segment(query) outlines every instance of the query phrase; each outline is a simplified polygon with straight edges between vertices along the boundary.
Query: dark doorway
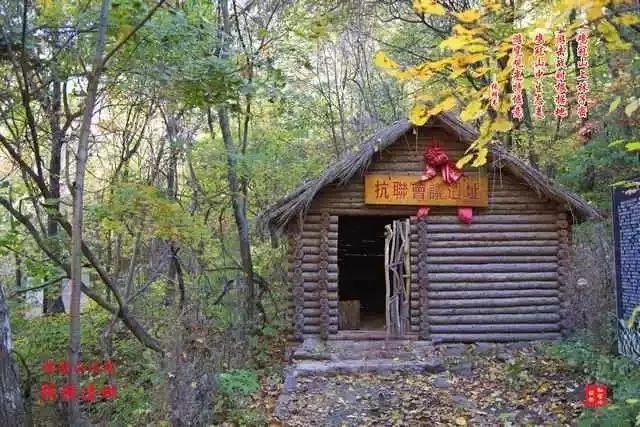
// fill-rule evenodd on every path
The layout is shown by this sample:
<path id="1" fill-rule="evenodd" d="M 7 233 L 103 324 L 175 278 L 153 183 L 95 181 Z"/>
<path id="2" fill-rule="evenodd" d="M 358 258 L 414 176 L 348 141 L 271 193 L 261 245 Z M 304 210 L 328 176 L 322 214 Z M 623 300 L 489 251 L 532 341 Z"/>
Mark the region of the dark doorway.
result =
<path id="1" fill-rule="evenodd" d="M 339 301 L 359 301 L 360 309 L 360 330 L 376 330 L 385 329 L 385 300 L 384 259 L 385 225 L 390 224 L 398 217 L 376 216 L 339 216 L 338 252 L 339 282 Z"/>

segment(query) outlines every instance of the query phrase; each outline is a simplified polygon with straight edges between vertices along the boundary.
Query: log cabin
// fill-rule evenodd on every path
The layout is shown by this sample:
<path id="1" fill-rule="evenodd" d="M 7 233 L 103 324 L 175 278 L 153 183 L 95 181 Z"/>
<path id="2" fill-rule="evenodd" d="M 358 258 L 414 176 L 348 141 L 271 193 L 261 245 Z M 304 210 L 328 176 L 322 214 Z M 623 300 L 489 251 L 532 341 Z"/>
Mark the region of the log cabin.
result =
<path id="1" fill-rule="evenodd" d="M 461 177 L 450 178 L 458 170 L 454 165 L 477 137 L 477 131 L 446 112 L 440 114 L 419 128 L 402 119 L 381 130 L 360 144 L 359 149 L 328 167 L 320 177 L 305 182 L 259 215 L 257 227 L 262 232 L 286 234 L 288 246 L 289 313 L 292 341 L 308 339 L 419 339 L 437 342 L 504 342 L 557 339 L 566 333 L 567 285 L 570 262 L 570 238 L 572 223 L 602 217 L 597 210 L 497 144 L 490 144 L 487 164 L 480 168 L 464 168 Z M 431 165 L 426 161 L 432 148 L 445 158 Z"/>

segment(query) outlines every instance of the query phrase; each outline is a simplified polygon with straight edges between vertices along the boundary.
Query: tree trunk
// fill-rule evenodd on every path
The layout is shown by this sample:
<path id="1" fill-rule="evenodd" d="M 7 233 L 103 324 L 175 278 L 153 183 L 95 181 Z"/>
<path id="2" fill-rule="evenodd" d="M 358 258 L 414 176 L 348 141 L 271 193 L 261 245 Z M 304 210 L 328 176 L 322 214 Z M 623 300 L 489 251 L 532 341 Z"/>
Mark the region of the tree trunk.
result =
<path id="1" fill-rule="evenodd" d="M 51 148 L 49 166 L 49 180 L 50 198 L 47 202 L 47 236 L 51 241 L 55 242 L 53 246 L 55 253 L 59 254 L 59 243 L 57 239 L 59 229 L 58 224 L 58 219 L 60 203 L 60 186 L 61 164 L 61 155 L 64 137 L 60 124 L 60 110 L 62 101 L 61 84 L 59 80 L 54 78 L 51 103 L 49 114 L 49 120 L 52 134 L 51 139 Z M 44 311 L 49 313 L 64 312 L 64 307 L 62 301 L 61 296 L 53 297 L 49 296 L 50 291 L 46 287 L 44 290 Z"/>
<path id="2" fill-rule="evenodd" d="M 0 425 L 10 427 L 24 426 L 24 409 L 20 389 L 18 372 L 11 356 L 12 344 L 8 308 L 5 301 L 5 297 L 3 288 L 0 284 L 0 397 Z"/>
<path id="3" fill-rule="evenodd" d="M 242 269 L 247 302 L 247 319 L 250 323 L 254 318 L 255 298 L 253 271 L 251 253 L 251 246 L 249 234 L 249 228 L 246 211 L 246 199 L 243 195 L 240 188 L 237 172 L 237 152 L 231 135 L 228 111 L 226 107 L 219 107 L 218 114 L 223 140 L 226 149 L 227 163 L 228 168 L 227 175 L 231 196 L 232 206 L 238 234 Z"/>
<path id="4" fill-rule="evenodd" d="M 76 160 L 75 182 L 73 188 L 73 206 L 71 244 L 71 282 L 69 363 L 71 367 L 69 375 L 69 382 L 77 391 L 79 383 L 77 371 L 73 368 L 79 363 L 80 349 L 80 300 L 82 289 L 82 237 L 83 229 L 84 185 L 89 139 L 91 125 L 103 63 L 103 58 L 110 0 L 103 0 L 102 4 L 93 66 L 88 78 L 87 94 L 83 118 L 79 136 Z M 70 401 L 69 421 L 71 426 L 81 425 L 81 412 L 77 398 Z"/>
<path id="5" fill-rule="evenodd" d="M 238 233 L 241 263 L 246 294 L 247 320 L 252 324 L 255 308 L 255 300 L 254 279 L 251 254 L 251 247 L 246 206 L 246 196 L 242 190 L 241 180 L 238 176 L 237 151 L 231 132 L 229 113 L 227 106 L 221 105 L 218 109 L 218 115 L 227 161 L 227 175 L 235 221 Z M 220 6 L 222 17 L 223 32 L 230 35 L 230 27 L 228 5 L 227 0 L 222 0 Z M 226 58 L 227 54 L 223 46 L 220 54 L 220 58 Z"/>
<path id="6" fill-rule="evenodd" d="M 176 200 L 178 192 L 178 159 L 180 147 L 178 124 L 178 120 L 179 114 L 175 113 L 168 107 L 165 119 L 167 138 L 169 142 L 169 162 L 167 170 L 167 186 L 166 190 L 167 196 L 170 200 Z M 164 253 L 167 259 L 168 270 L 167 274 L 168 278 L 165 293 L 165 305 L 172 305 L 175 301 L 177 277 L 177 261 L 173 241 L 167 240 L 163 242 L 164 248 Z"/>

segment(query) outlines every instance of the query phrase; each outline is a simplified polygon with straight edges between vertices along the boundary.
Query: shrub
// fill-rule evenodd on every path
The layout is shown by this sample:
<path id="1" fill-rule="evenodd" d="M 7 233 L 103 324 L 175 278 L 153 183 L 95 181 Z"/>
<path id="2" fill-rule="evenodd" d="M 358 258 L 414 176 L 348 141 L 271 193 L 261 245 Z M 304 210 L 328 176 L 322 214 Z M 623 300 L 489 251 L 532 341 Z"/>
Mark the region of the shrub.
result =
<path id="1" fill-rule="evenodd" d="M 254 395 L 259 389 L 259 383 L 257 371 L 245 369 L 233 369 L 222 373 L 218 377 L 218 389 L 221 399 L 216 406 L 217 411 L 219 416 L 226 421 L 232 422 L 242 425 L 257 425 L 264 424 L 264 415 L 256 406 L 253 399 Z"/>
<path id="2" fill-rule="evenodd" d="M 572 267 L 566 291 L 569 304 L 567 324 L 570 331 L 588 331 L 593 337 L 596 345 L 613 349 L 615 319 L 613 315 L 615 304 L 614 296 L 615 292 L 612 279 L 613 251 L 609 224 L 595 223 L 585 223 L 574 228 L 572 250 Z"/>
<path id="3" fill-rule="evenodd" d="M 585 409 L 579 419 L 579 425 L 586 426 L 635 426 L 640 425 L 640 367 L 630 359 L 621 356 L 617 356 L 598 350 L 593 346 L 583 339 L 574 339 L 553 346 L 551 350 L 553 355 L 565 361 L 568 366 L 577 371 L 589 375 L 594 382 L 606 384 L 611 392 L 611 404 L 604 408 L 590 409 Z"/>

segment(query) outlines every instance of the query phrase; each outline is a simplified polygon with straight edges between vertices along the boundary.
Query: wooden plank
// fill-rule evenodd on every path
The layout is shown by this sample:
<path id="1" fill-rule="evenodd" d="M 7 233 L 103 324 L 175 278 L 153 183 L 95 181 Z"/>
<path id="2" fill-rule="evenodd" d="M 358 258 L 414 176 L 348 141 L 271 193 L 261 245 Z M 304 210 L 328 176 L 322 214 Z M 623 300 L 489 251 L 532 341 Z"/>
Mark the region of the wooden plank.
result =
<path id="1" fill-rule="evenodd" d="M 484 273 L 489 272 L 494 273 L 523 272 L 555 272 L 558 268 L 557 263 L 523 263 L 495 264 L 491 263 L 483 264 L 440 264 L 432 263 L 430 259 L 427 270 L 430 273 Z"/>
<path id="2" fill-rule="evenodd" d="M 556 305 L 531 305 L 515 306 L 493 307 L 459 307 L 437 308 L 430 308 L 429 311 L 430 315 L 465 315 L 488 314 L 522 314 L 545 313 L 558 313 L 560 309 L 560 305 L 554 304 Z"/>
<path id="3" fill-rule="evenodd" d="M 339 312 L 338 316 L 339 322 L 339 330 L 352 330 L 360 328 L 360 300 L 348 300 L 346 301 L 339 301 Z"/>
<path id="4" fill-rule="evenodd" d="M 556 223 L 557 218 L 557 214 L 518 214 L 496 215 L 485 214 L 481 215 L 474 215 L 472 225 L 483 224 L 525 224 L 534 223 L 539 224 Z M 429 215 L 426 219 L 428 228 L 429 226 L 437 224 L 459 224 L 459 219 L 455 216 L 449 216 Z"/>
<path id="5" fill-rule="evenodd" d="M 535 289 L 553 289 L 555 290 L 559 288 L 559 283 L 556 281 L 539 281 L 533 282 L 529 281 L 519 282 L 510 281 L 500 282 L 489 282 L 481 281 L 479 282 L 441 282 L 431 283 L 429 287 L 429 291 L 450 291 L 465 290 L 469 291 L 482 290 L 502 290 Z"/>
<path id="6" fill-rule="evenodd" d="M 469 232 L 459 233 L 429 233 L 429 238 L 433 241 L 498 241 L 502 240 L 513 241 L 550 240 L 556 240 L 558 237 L 558 232 L 554 231 L 550 232 L 519 232 L 505 233 L 493 232 L 477 233 L 470 230 Z"/>
<path id="7" fill-rule="evenodd" d="M 487 299 L 483 298 L 473 299 L 432 300 L 428 302 L 430 308 L 445 308 L 456 307 L 460 308 L 467 307 L 503 307 L 514 306 L 555 305 L 559 304 L 559 297 L 518 297 L 516 298 L 509 298 Z"/>
<path id="8" fill-rule="evenodd" d="M 505 333 L 518 332 L 532 332 L 536 333 L 545 332 L 559 332 L 560 328 L 559 323 L 524 323 L 502 324 L 463 324 L 441 325 L 430 325 L 430 330 L 432 334 L 439 333 L 482 333 L 501 332 Z"/>
<path id="9" fill-rule="evenodd" d="M 321 306 L 320 301 L 318 300 L 305 300 L 303 304 L 303 308 L 305 309 L 310 308 L 308 309 L 315 308 L 320 308 Z M 338 303 L 337 299 L 329 299 L 328 303 L 329 307 L 330 310 L 334 308 L 337 309 L 338 307 Z"/>
<path id="10" fill-rule="evenodd" d="M 427 252 L 430 260 L 433 257 L 442 257 L 446 256 L 455 257 L 475 256 L 479 257 L 488 256 L 528 256 L 535 255 L 556 257 L 558 250 L 557 244 L 548 246 L 503 246 L 465 247 L 428 247 Z"/>
<path id="11" fill-rule="evenodd" d="M 557 322 L 561 319 L 558 313 L 536 313 L 532 314 L 497 314 L 475 315 L 460 315 L 442 316 L 430 315 L 430 324 L 487 324 L 502 323 L 506 324 L 523 323 L 548 323 Z"/>
<path id="12" fill-rule="evenodd" d="M 489 282 L 494 281 L 523 281 L 558 280 L 558 274 L 555 270 L 549 272 L 521 272 L 499 273 L 429 273 L 428 277 L 430 282 L 481 282 L 485 281 Z"/>
<path id="13" fill-rule="evenodd" d="M 435 342 L 466 342 L 470 343 L 477 342 L 506 342 L 529 341 L 537 341 L 556 340 L 561 338 L 561 334 L 554 332 L 546 332 L 544 333 L 443 333 L 431 334 L 431 339 Z"/>
<path id="14" fill-rule="evenodd" d="M 451 184 L 444 183 L 440 175 L 424 182 L 419 182 L 420 177 L 416 175 L 381 175 L 367 174 L 365 178 L 365 194 L 364 199 L 366 204 L 387 205 L 405 205 L 454 206 L 471 206 L 484 207 L 488 206 L 488 185 L 486 176 L 477 174 L 470 176 L 463 176 L 458 182 Z"/>
<path id="15" fill-rule="evenodd" d="M 431 233 L 458 233 L 501 232 L 521 232 L 525 231 L 530 232 L 555 231 L 559 228 L 556 223 L 539 223 L 505 224 L 488 224 L 490 223 L 478 224 L 474 223 L 468 224 L 458 223 L 460 224 L 427 224 L 427 230 Z"/>
<path id="16" fill-rule="evenodd" d="M 531 239 L 529 240 L 462 240 L 454 241 L 450 240 L 432 241 L 429 242 L 428 250 L 430 251 L 435 248 L 441 249 L 478 248 L 490 248 L 491 252 L 500 248 L 511 247 L 544 247 L 546 251 L 551 250 L 548 248 L 555 248 L 556 252 L 558 249 L 558 239 Z M 505 236 L 505 238 L 509 238 L 509 236 Z M 535 248 L 531 250 L 536 250 Z"/>
<path id="17" fill-rule="evenodd" d="M 528 255 L 520 256 L 488 255 L 488 254 L 476 256 L 462 256 L 452 254 L 448 256 L 429 256 L 428 261 L 433 265 L 456 264 L 464 265 L 475 264 L 486 264 L 509 263 L 519 264 L 526 263 L 556 263 L 558 259 L 556 255 L 526 256 Z"/>
<path id="18" fill-rule="evenodd" d="M 304 254 L 304 256 L 311 255 L 318 255 L 319 257 L 320 251 L 319 244 L 316 246 L 306 246 L 303 248 Z M 332 247 L 331 245 L 328 249 L 327 252 L 330 256 L 332 255 L 337 256 L 337 244 Z"/>
<path id="19" fill-rule="evenodd" d="M 430 290 L 428 294 L 429 298 L 449 300 L 454 299 L 481 298 L 504 298 L 527 297 L 535 297 L 558 296 L 558 289 L 518 289 L 516 290 L 510 289 L 504 290 L 478 290 L 434 291 Z"/>

